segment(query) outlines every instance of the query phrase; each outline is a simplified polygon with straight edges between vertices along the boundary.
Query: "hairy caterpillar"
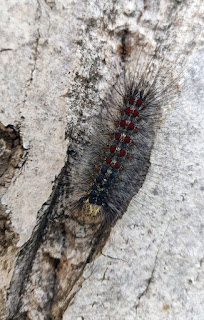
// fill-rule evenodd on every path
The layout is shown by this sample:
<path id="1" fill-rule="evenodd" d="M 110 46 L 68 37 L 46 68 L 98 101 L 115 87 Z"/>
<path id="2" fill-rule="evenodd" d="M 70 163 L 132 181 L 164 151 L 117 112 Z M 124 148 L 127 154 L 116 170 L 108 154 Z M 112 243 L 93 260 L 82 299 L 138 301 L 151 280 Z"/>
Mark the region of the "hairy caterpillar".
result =
<path id="1" fill-rule="evenodd" d="M 155 135 L 167 108 L 170 99 L 177 88 L 180 78 L 180 74 L 171 78 L 171 73 L 166 77 L 161 66 L 168 63 L 163 59 L 160 47 L 156 47 L 151 55 L 145 54 L 143 46 L 138 52 L 135 59 L 136 63 L 126 63 L 125 55 L 130 51 L 126 47 L 123 36 L 123 42 L 120 48 L 122 64 L 117 69 L 120 67 L 122 71 L 112 88 L 101 104 L 101 111 L 97 119 L 95 119 L 94 129 L 90 138 L 89 145 L 86 149 L 84 155 L 84 166 L 78 165 L 74 174 L 77 187 L 75 187 L 78 198 L 75 205 L 83 215 L 95 216 L 99 215 L 106 220 L 113 221 L 122 216 L 123 213 L 134 194 L 139 190 L 142 185 L 150 165 L 150 157 Z M 171 71 L 171 65 L 168 70 Z"/>

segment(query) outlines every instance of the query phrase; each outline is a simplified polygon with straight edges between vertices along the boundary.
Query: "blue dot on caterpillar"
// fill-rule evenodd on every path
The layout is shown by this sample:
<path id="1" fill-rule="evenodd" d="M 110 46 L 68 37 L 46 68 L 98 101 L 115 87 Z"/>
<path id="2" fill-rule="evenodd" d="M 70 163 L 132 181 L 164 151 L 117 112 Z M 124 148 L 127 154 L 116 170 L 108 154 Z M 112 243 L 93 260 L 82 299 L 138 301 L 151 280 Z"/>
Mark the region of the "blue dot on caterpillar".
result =
<path id="1" fill-rule="evenodd" d="M 83 207 L 83 211 L 88 215 L 96 216 L 100 212 L 102 207 L 107 207 L 107 203 L 106 200 L 108 192 L 116 178 L 119 176 L 120 172 L 124 167 L 125 163 L 129 157 L 129 151 L 134 144 L 132 137 L 134 134 L 138 132 L 137 125 L 138 121 L 141 120 L 140 111 L 144 108 L 143 101 L 143 91 L 134 90 L 134 93 L 128 96 L 124 107 L 121 111 L 121 116 L 118 122 L 118 127 L 117 125 L 116 132 L 111 136 L 113 137 L 111 143 L 105 152 L 105 157 L 103 157 L 103 163 L 99 174 L 95 178 L 94 182 L 90 188 L 90 192 L 85 198 Z"/>

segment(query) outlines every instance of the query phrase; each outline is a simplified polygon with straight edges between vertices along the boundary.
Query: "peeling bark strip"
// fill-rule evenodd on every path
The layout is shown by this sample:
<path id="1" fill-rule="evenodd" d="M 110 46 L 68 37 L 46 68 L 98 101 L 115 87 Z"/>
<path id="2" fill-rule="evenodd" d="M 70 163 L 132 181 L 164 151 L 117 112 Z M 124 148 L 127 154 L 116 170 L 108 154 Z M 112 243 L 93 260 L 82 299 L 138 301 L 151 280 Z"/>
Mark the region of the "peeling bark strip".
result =
<path id="1" fill-rule="evenodd" d="M 22 158 L 24 150 L 21 144 L 21 139 L 18 130 L 11 125 L 5 126 L 0 123 L 0 199 L 5 194 L 10 184 L 15 172 L 15 170 L 23 166 L 24 162 Z M 2 273 L 5 272 L 9 273 L 12 267 L 12 263 L 10 257 L 12 253 L 13 257 L 16 253 L 16 249 L 15 246 L 18 240 L 18 237 L 13 228 L 11 224 L 10 216 L 2 204 L 0 203 L 0 267 Z M 0 319 L 5 313 L 5 288 L 8 284 L 8 281 L 4 280 L 1 284 L 0 295 Z"/>
<path id="2" fill-rule="evenodd" d="M 69 187 L 69 182 L 67 178 L 70 166 L 66 165 L 63 169 L 59 177 L 52 195 L 49 201 L 46 205 L 48 208 L 41 216 L 30 239 L 19 253 L 15 269 L 8 294 L 8 305 L 9 315 L 8 319 L 37 319 L 39 312 L 44 319 L 61 319 L 63 312 L 69 303 L 74 294 L 73 289 L 79 280 L 85 267 L 102 248 L 109 235 L 110 228 L 102 223 L 100 219 L 89 219 L 85 222 L 81 216 L 66 215 L 66 211 L 64 212 L 65 203 L 69 197 L 68 191 Z M 39 301 L 39 291 L 43 292 Z M 78 287 L 74 289 L 75 293 L 79 288 Z"/>

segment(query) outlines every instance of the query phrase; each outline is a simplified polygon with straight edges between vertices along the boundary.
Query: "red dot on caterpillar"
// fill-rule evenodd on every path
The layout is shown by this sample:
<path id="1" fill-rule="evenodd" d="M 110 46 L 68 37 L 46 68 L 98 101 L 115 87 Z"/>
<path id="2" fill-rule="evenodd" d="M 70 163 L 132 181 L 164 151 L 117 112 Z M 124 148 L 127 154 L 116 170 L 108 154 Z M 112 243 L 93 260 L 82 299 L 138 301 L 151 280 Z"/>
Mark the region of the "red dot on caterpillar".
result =
<path id="1" fill-rule="evenodd" d="M 120 126 L 123 127 L 125 127 L 126 123 L 126 121 L 125 120 L 121 120 L 120 122 Z"/>
<path id="2" fill-rule="evenodd" d="M 129 107 L 125 109 L 125 112 L 127 115 L 130 114 L 131 110 L 130 111 L 130 107 Z"/>
<path id="3" fill-rule="evenodd" d="M 120 151 L 120 155 L 121 157 L 125 156 L 126 152 L 124 149 L 121 149 Z"/>
<path id="4" fill-rule="evenodd" d="M 139 115 L 139 112 L 136 110 L 133 111 L 133 116 L 135 117 Z"/>
<path id="5" fill-rule="evenodd" d="M 112 145 L 111 144 L 110 149 L 111 153 L 114 153 L 116 150 L 116 146 Z"/>
<path id="6" fill-rule="evenodd" d="M 121 133 L 120 132 L 116 132 L 115 135 L 115 139 L 118 140 L 120 139 L 121 135 Z"/>
<path id="7" fill-rule="evenodd" d="M 141 106 L 142 104 L 142 100 L 140 99 L 138 99 L 136 103 L 137 106 Z"/>
<path id="8" fill-rule="evenodd" d="M 130 130 L 133 130 L 134 128 L 134 123 L 132 122 L 130 122 L 128 126 L 129 131 Z"/>
<path id="9" fill-rule="evenodd" d="M 132 104 L 134 103 L 135 99 L 136 98 L 132 97 L 129 99 L 129 103 Z"/>
<path id="10" fill-rule="evenodd" d="M 125 142 L 123 143 L 129 143 L 130 141 L 130 137 L 128 136 L 126 136 L 123 141 Z"/>
<path id="11" fill-rule="evenodd" d="M 106 163 L 109 164 L 112 162 L 112 159 L 109 157 L 106 158 Z"/>
<path id="12" fill-rule="evenodd" d="M 121 165 L 119 162 L 116 162 L 114 166 L 115 166 L 116 169 L 119 169 Z"/>

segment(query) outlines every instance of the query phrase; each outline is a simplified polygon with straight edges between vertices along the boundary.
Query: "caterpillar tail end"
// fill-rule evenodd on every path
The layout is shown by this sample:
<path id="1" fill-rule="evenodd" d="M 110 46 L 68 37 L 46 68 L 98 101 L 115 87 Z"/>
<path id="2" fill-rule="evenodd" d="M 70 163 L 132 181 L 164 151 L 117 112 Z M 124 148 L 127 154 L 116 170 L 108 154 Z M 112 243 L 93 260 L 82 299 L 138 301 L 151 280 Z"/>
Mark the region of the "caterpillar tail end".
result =
<path id="1" fill-rule="evenodd" d="M 83 202 L 82 211 L 82 213 L 89 216 L 96 217 L 99 213 L 101 210 L 101 206 L 97 206 L 99 205 L 89 203 L 89 199 L 88 199 Z"/>

